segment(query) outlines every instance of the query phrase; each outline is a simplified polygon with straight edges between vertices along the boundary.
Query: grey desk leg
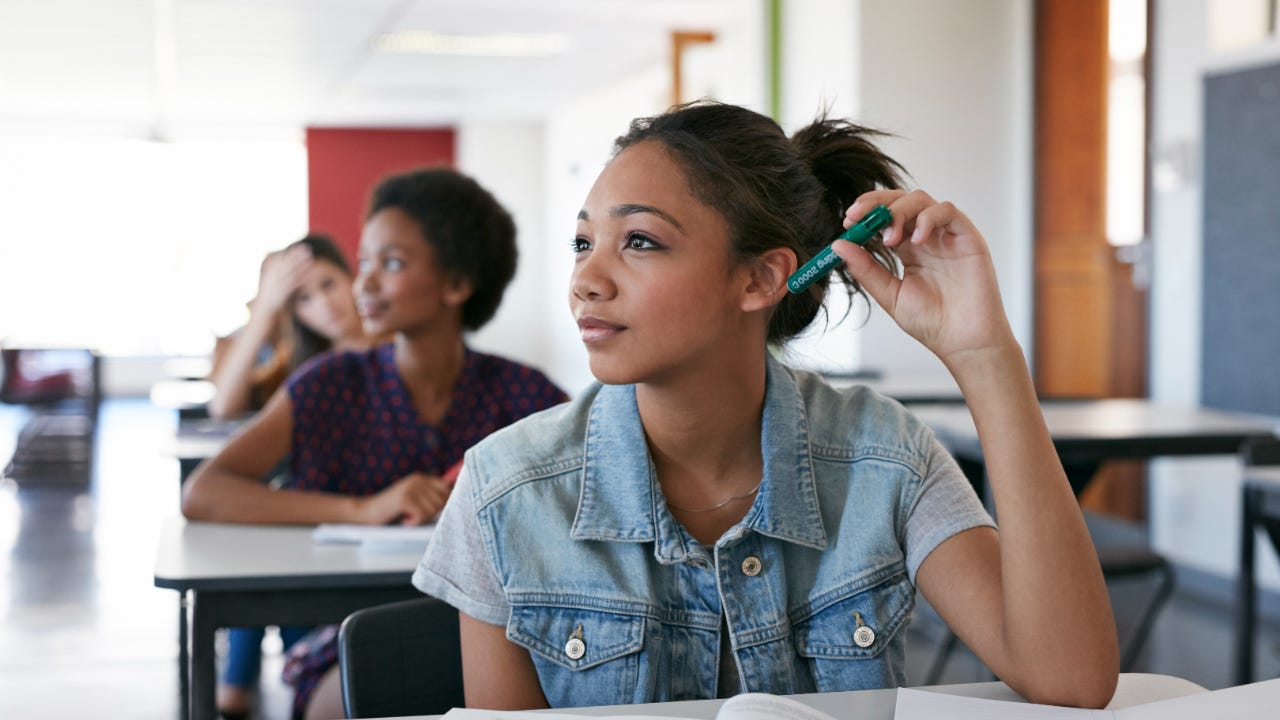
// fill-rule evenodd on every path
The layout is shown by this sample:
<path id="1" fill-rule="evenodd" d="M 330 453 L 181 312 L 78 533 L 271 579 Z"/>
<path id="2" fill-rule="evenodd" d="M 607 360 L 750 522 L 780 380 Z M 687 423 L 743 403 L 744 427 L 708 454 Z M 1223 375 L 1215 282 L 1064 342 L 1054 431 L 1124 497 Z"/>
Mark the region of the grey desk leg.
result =
<path id="1" fill-rule="evenodd" d="M 186 591 L 179 591 L 179 643 L 178 666 L 180 706 L 180 720 L 190 720 L 190 692 L 189 641 Z"/>
<path id="2" fill-rule="evenodd" d="M 191 656 L 190 669 L 190 712 L 189 717 L 193 720 L 217 720 L 216 705 L 215 632 L 217 628 L 217 619 L 214 614 L 205 609 L 197 592 L 191 592 L 191 622 L 189 643 Z"/>
<path id="3" fill-rule="evenodd" d="M 1252 682 L 1253 668 L 1256 591 L 1254 561 L 1255 554 L 1256 530 L 1259 520 L 1260 504 L 1262 500 L 1261 491 L 1246 485 L 1242 490 L 1243 506 L 1240 542 L 1240 566 L 1238 575 L 1235 650 L 1235 684 L 1240 685 Z"/>

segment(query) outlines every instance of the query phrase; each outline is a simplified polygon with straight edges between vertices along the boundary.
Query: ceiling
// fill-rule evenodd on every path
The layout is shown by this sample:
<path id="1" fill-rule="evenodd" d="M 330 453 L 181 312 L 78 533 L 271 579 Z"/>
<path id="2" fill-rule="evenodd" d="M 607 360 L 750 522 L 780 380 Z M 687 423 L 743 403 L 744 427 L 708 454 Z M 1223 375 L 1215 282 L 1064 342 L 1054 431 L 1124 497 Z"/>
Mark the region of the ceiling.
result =
<path id="1" fill-rule="evenodd" d="M 167 139 L 184 136 L 250 137 L 294 132 L 306 125 L 388 126 L 453 124 L 468 119 L 534 118 L 566 99 L 667 60 L 672 30 L 716 30 L 732 9 L 733 0 L 239 0 L 0 0 L 0 134 L 90 134 Z M 545 34 L 565 41 L 562 53 L 529 57 L 469 56 L 380 52 L 374 46 L 385 33 L 421 30 L 446 35 Z"/>

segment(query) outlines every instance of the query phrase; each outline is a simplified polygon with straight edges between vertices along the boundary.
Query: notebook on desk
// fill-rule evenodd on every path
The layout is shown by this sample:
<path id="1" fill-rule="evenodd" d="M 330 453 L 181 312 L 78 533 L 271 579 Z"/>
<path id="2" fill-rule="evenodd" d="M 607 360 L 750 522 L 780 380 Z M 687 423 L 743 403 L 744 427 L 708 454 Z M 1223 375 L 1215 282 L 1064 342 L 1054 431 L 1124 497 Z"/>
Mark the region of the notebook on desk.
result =
<path id="1" fill-rule="evenodd" d="M 1267 681 L 1115 709 L 1094 710 L 994 700 L 952 695 L 907 688 L 899 688 L 894 720 L 924 720 L 944 717 L 953 720 L 1199 720 L 1206 718 L 1229 718 L 1233 720 L 1259 720 L 1274 718 L 1280 699 L 1280 679 Z"/>
<path id="2" fill-rule="evenodd" d="M 435 524 L 423 525 L 374 525 L 352 524 L 321 524 L 314 529 L 312 536 L 313 540 L 318 543 L 358 544 L 362 549 L 400 551 L 425 548 L 435 528 Z"/>

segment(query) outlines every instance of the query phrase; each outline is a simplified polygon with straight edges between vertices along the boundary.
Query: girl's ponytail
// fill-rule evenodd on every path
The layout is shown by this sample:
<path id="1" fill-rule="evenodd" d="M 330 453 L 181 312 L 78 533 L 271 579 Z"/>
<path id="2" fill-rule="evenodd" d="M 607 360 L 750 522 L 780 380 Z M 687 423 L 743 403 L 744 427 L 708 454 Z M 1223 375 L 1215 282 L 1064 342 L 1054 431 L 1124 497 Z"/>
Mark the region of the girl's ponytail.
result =
<path id="1" fill-rule="evenodd" d="M 901 188 L 906 171 L 902 166 L 879 149 L 872 140 L 887 137 L 885 133 L 846 121 L 823 117 L 792 135 L 792 143 L 824 189 L 824 217 L 832 219 L 827 227 L 818 229 L 811 242 L 806 244 L 807 256 L 798 259 L 801 265 L 832 242 L 843 230 L 842 220 L 844 212 L 862 194 L 878 188 Z M 863 246 L 877 261 L 892 271 L 897 271 L 897 258 L 877 235 Z M 845 284 L 849 297 L 864 292 L 840 264 L 834 271 Z M 806 292 L 816 293 L 820 302 L 826 287 L 817 283 Z"/>

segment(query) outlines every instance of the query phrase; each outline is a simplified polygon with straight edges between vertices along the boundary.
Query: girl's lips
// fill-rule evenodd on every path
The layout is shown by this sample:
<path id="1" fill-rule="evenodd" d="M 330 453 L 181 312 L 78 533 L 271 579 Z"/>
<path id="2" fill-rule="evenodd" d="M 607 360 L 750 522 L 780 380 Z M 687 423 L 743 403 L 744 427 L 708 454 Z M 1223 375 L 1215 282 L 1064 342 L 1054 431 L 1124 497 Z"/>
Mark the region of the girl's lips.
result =
<path id="1" fill-rule="evenodd" d="M 357 311 L 361 318 L 367 318 L 375 317 L 380 314 L 385 308 L 385 303 L 373 301 L 359 301 L 357 304 Z"/>
<path id="2" fill-rule="evenodd" d="M 596 318 L 590 317 L 585 317 L 577 320 L 583 343 L 594 343 L 601 342 L 614 337 L 626 329 L 625 327 Z"/>

